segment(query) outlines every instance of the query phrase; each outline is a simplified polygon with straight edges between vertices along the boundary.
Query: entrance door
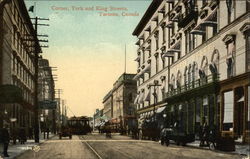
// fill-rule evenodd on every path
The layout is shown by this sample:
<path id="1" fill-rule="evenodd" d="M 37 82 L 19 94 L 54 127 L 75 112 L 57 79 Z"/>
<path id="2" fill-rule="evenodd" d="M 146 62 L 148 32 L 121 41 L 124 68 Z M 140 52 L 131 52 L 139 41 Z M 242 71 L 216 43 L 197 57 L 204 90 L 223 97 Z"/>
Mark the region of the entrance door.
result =
<path id="1" fill-rule="evenodd" d="M 240 87 L 235 90 L 236 102 L 235 110 L 234 110 L 236 113 L 236 119 L 235 121 L 237 125 L 236 128 L 237 128 L 235 134 L 236 132 L 236 136 L 241 137 L 243 134 L 243 127 L 244 117 L 243 119 L 244 115 L 244 91 L 243 87 Z"/>
<path id="2" fill-rule="evenodd" d="M 241 102 L 237 102 L 237 112 L 238 110 L 237 117 L 237 123 L 238 127 L 237 134 L 239 137 L 243 135 L 243 123 L 244 119 L 243 121 L 244 111 L 244 101 L 239 101 Z"/>

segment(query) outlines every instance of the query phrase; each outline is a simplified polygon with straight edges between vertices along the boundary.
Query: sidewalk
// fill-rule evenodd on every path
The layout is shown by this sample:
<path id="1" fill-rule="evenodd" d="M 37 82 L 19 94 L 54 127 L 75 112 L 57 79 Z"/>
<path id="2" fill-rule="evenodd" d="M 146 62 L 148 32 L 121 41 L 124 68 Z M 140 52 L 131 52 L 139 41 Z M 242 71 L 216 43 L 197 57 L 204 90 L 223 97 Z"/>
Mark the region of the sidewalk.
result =
<path id="1" fill-rule="evenodd" d="M 239 154 L 246 157 L 246 159 L 250 159 L 250 146 L 248 144 L 244 144 L 236 143 L 235 151 L 230 152 L 226 152 L 226 153 Z M 209 148 L 207 147 L 201 147 L 199 146 L 200 142 L 200 141 L 195 140 L 197 141 L 190 143 L 187 144 L 187 146 L 203 149 L 205 149 L 209 150 Z M 217 149 L 216 151 L 218 151 Z"/>
<path id="2" fill-rule="evenodd" d="M 43 143 L 48 140 L 43 138 L 43 134 L 40 134 L 40 143 L 36 143 L 35 144 L 34 139 L 30 140 L 27 140 L 24 145 L 21 145 L 18 141 L 16 145 L 13 145 L 13 143 L 10 143 L 8 150 L 8 153 L 10 157 L 3 157 L 2 153 L 3 149 L 2 144 L 0 144 L 0 159 L 13 159 L 25 152 L 25 151 L 30 150 L 36 145 L 39 145 Z M 49 135 L 49 139 L 50 139 L 54 137 L 56 135 L 50 133 Z"/>

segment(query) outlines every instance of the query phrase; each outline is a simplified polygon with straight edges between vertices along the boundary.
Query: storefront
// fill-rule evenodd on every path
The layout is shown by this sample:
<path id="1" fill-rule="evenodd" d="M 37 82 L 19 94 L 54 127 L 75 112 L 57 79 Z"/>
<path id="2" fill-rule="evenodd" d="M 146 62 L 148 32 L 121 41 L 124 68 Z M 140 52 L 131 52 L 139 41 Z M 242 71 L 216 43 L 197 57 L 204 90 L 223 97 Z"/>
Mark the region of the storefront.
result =
<path id="1" fill-rule="evenodd" d="M 200 128 L 203 122 L 207 122 L 210 128 L 214 127 L 218 127 L 219 122 L 218 118 L 219 114 L 219 103 L 218 96 L 219 86 L 217 80 L 211 77 L 213 76 L 208 76 L 206 82 L 202 83 L 198 80 L 190 84 L 193 86 L 183 86 L 172 91 L 167 94 L 166 100 L 169 105 L 166 110 L 167 118 L 166 116 L 167 125 L 171 127 L 176 123 L 178 123 L 181 131 L 186 132 L 188 134 L 194 134 L 198 137 L 200 132 Z"/>
<path id="2" fill-rule="evenodd" d="M 220 129 L 222 133 L 222 136 L 229 135 L 235 138 L 235 139 L 239 139 L 243 142 L 249 142 L 250 140 L 249 136 L 250 134 L 250 112 L 249 114 L 250 107 L 249 109 L 250 101 L 249 103 L 250 97 L 250 72 L 243 74 L 220 82 L 221 89 L 220 90 L 221 103 L 220 106 L 221 113 L 220 114 Z"/>

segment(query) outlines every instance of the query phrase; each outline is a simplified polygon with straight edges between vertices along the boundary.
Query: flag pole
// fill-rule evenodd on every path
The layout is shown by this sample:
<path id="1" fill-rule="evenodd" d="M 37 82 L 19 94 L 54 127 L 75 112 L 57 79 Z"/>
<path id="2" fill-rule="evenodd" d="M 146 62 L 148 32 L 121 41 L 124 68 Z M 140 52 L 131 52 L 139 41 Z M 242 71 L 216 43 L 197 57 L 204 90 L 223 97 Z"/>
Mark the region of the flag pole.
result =
<path id="1" fill-rule="evenodd" d="M 126 43 L 125 45 L 125 75 L 126 73 Z"/>

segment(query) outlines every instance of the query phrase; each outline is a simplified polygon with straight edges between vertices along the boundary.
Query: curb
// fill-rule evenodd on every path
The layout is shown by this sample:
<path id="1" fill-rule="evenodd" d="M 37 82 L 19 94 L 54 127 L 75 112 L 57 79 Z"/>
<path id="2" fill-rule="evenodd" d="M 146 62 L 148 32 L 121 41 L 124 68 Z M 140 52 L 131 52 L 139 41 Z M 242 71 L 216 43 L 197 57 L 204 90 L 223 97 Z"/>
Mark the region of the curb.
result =
<path id="1" fill-rule="evenodd" d="M 39 142 L 37 145 L 39 146 L 43 144 L 47 141 L 55 137 L 56 136 L 58 135 L 55 134 L 50 137 L 48 138 L 50 139 L 46 139 L 42 142 Z M 31 150 L 26 150 L 17 155 L 12 158 L 15 159 L 16 159 L 25 153 L 26 152 Z"/>
<path id="2" fill-rule="evenodd" d="M 204 148 L 190 145 L 186 145 L 186 147 L 196 148 L 197 149 L 206 150 L 213 151 L 218 153 L 229 154 L 234 155 L 238 155 L 246 157 L 249 155 L 246 154 L 240 154 L 234 151 L 229 151 L 229 152 L 217 150 L 212 150 L 208 148 Z"/>

